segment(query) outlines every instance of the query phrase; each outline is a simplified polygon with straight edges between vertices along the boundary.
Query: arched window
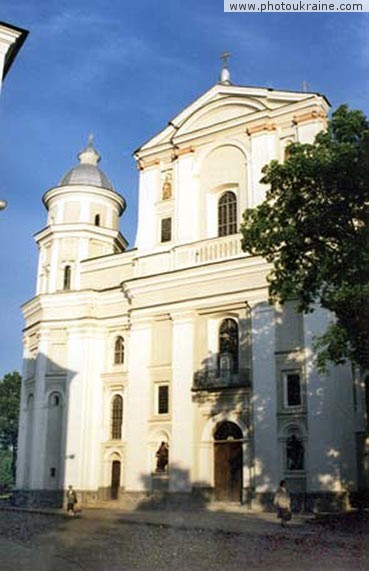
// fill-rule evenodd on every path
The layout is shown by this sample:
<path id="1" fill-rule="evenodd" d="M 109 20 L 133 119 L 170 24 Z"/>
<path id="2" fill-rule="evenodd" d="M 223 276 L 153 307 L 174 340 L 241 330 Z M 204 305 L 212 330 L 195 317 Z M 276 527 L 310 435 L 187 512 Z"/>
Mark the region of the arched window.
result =
<path id="1" fill-rule="evenodd" d="M 114 352 L 114 364 L 123 364 L 124 362 L 124 339 L 120 336 L 118 337 L 117 337 L 115 341 Z"/>
<path id="2" fill-rule="evenodd" d="M 63 289 L 66 290 L 70 290 L 71 284 L 71 266 L 67 265 L 69 266 L 65 266 L 64 270 L 63 285 Z"/>
<path id="3" fill-rule="evenodd" d="M 234 422 L 225 421 L 217 424 L 216 429 L 214 435 L 214 440 L 218 441 L 221 440 L 229 440 L 242 439 L 243 435 L 241 429 Z"/>
<path id="4" fill-rule="evenodd" d="M 237 233 L 237 198 L 235 194 L 230 191 L 226 191 L 220 198 L 218 204 L 218 236 L 224 236 L 233 234 Z"/>
<path id="5" fill-rule="evenodd" d="M 60 394 L 56 392 L 53 392 L 49 397 L 49 405 L 54 407 L 58 407 L 60 404 Z"/>
<path id="6" fill-rule="evenodd" d="M 95 226 L 100 226 L 100 214 L 96 214 L 95 217 Z"/>
<path id="7" fill-rule="evenodd" d="M 111 438 L 120 440 L 122 436 L 122 431 L 123 409 L 123 398 L 119 395 L 115 395 L 113 399 L 112 405 L 111 426 Z"/>
<path id="8" fill-rule="evenodd" d="M 237 373 L 238 371 L 239 336 L 238 331 L 238 324 L 234 319 L 229 318 L 222 320 L 219 330 L 219 363 L 220 375 L 224 376 L 228 373 Z"/>
<path id="9" fill-rule="evenodd" d="M 300 434 L 296 431 L 290 433 L 286 440 L 286 469 L 290 471 L 304 470 L 304 447 L 302 439 Z"/>

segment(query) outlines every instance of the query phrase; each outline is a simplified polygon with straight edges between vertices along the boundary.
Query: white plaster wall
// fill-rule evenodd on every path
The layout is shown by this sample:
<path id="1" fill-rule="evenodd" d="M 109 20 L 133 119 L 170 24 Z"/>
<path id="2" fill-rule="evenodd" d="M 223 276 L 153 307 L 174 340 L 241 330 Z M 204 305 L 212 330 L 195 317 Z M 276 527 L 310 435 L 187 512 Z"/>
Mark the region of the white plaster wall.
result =
<path id="1" fill-rule="evenodd" d="M 46 489 L 60 489 L 63 485 L 63 475 L 62 470 L 64 455 L 64 451 L 62 446 L 64 399 L 60 390 L 55 391 L 51 389 L 44 397 L 46 409 L 45 461 L 44 470 L 44 482 L 43 487 Z M 53 405 L 52 398 L 53 393 L 59 395 L 59 402 L 58 406 Z M 51 475 L 51 468 L 55 468 L 55 476 Z"/>
<path id="2" fill-rule="evenodd" d="M 173 314 L 173 327 L 172 332 L 173 346 L 172 369 L 173 373 L 172 382 L 172 439 L 170 453 L 170 491 L 181 492 L 189 492 L 192 487 L 192 469 L 194 457 L 193 450 L 193 410 L 191 389 L 192 385 L 194 368 L 195 329 L 196 318 L 194 313 L 190 312 L 181 314 Z"/>
<path id="3" fill-rule="evenodd" d="M 313 352 L 314 337 L 324 332 L 330 320 L 328 313 L 321 309 L 304 316 L 304 327 L 306 354 L 308 429 L 309 436 L 308 443 L 308 491 L 343 491 L 347 487 L 352 488 L 356 483 L 356 457 L 354 427 L 354 414 L 352 384 L 349 368 L 341 367 L 329 370 L 329 374 L 323 375 L 318 373 Z"/>
<path id="4" fill-rule="evenodd" d="M 29 355 L 27 346 L 25 343 L 24 348 L 23 358 L 22 377 L 20 407 L 20 413 L 18 435 L 17 465 L 16 482 L 16 487 L 21 488 L 25 486 L 27 478 L 25 471 L 27 468 L 27 435 L 28 421 L 27 398 L 31 390 L 27 390 L 24 380 L 27 378 L 28 363 L 27 359 Z"/>
<path id="5" fill-rule="evenodd" d="M 88 446 L 88 428 L 85 426 L 88 402 L 87 396 L 86 377 L 88 369 L 88 360 L 90 356 L 88 348 L 88 341 L 84 337 L 82 328 L 77 327 L 69 328 L 68 335 L 67 382 L 66 399 L 68 406 L 65 422 L 65 471 L 64 486 L 72 485 L 77 489 L 84 489 L 84 467 L 85 447 Z"/>
<path id="6" fill-rule="evenodd" d="M 234 192 L 237 197 L 238 220 L 241 221 L 241 209 L 244 209 L 248 201 L 247 166 L 246 156 L 238 144 L 220 139 L 217 143 L 210 145 L 203 151 L 198 159 L 197 169 L 200 173 L 199 180 L 199 197 L 198 201 L 199 215 L 199 232 L 196 239 L 215 238 L 218 234 L 218 202 L 222 194 L 228 190 Z"/>
<path id="7" fill-rule="evenodd" d="M 298 141 L 302 143 L 313 143 L 315 139 L 316 134 L 322 130 L 323 130 L 325 126 L 325 122 L 321 120 L 314 120 L 316 121 L 311 121 L 304 123 L 300 123 L 297 127 L 297 133 Z"/>
<path id="8" fill-rule="evenodd" d="M 159 199 L 160 173 L 158 168 L 150 168 L 140 172 L 139 185 L 138 221 L 138 226 L 135 246 L 140 250 L 149 250 L 155 247 L 158 241 L 157 230 L 157 220 L 155 204 Z"/>
<path id="9" fill-rule="evenodd" d="M 148 422 L 151 410 L 151 396 L 150 373 L 149 369 L 151 354 L 152 322 L 147 320 L 140 321 L 133 318 L 131 327 L 129 345 L 129 357 L 130 369 L 128 375 L 127 397 L 125 401 L 125 408 L 127 417 L 126 476 L 126 491 L 140 491 L 151 488 L 150 460 L 147 456 L 148 428 Z"/>
<path id="10" fill-rule="evenodd" d="M 253 390 L 252 405 L 253 409 L 255 465 L 254 469 L 256 492 L 265 492 L 275 490 L 280 478 L 278 458 L 277 423 L 276 413 L 277 409 L 275 354 L 275 340 L 274 309 L 267 304 L 267 302 L 253 307 L 252 312 L 253 373 Z"/>
<path id="11" fill-rule="evenodd" d="M 30 487 L 33 489 L 42 489 L 44 482 L 44 471 L 46 447 L 46 431 L 47 411 L 44 400 L 45 390 L 45 378 L 47 366 L 48 342 L 49 332 L 46 330 L 41 330 L 40 333 L 35 375 L 34 406 L 33 421 L 32 450 L 32 457 L 30 480 Z"/>
<path id="12" fill-rule="evenodd" d="M 103 331 L 94 328 L 89 331 L 84 339 L 85 351 L 85 363 L 82 380 L 84 387 L 84 400 L 85 410 L 84 421 L 85 441 L 83 447 L 82 486 L 84 490 L 96 490 L 99 486 L 100 464 L 100 445 L 102 441 L 103 393 L 101 379 L 100 375 L 103 369 L 104 347 Z"/>
<path id="13" fill-rule="evenodd" d="M 58 276 L 59 257 L 60 243 L 60 239 L 54 238 L 51 245 L 50 250 L 50 268 L 47 293 L 51 293 L 57 290 Z"/>
<path id="14" fill-rule="evenodd" d="M 194 155 L 191 153 L 178 158 L 175 164 L 175 185 L 174 189 L 175 213 L 176 243 L 182 244 L 194 241 L 198 239 L 198 232 L 199 218 L 202 214 L 199 210 L 199 191 L 197 178 L 193 176 L 193 169 Z"/>
<path id="15" fill-rule="evenodd" d="M 264 184 L 260 183 L 262 176 L 262 168 L 272 160 L 278 158 L 278 143 L 276 131 L 267 132 L 258 133 L 251 136 L 251 150 L 252 162 L 251 166 L 252 170 L 252 188 L 250 194 L 250 207 L 254 207 L 261 203 L 265 199 L 265 195 L 268 187 Z"/>

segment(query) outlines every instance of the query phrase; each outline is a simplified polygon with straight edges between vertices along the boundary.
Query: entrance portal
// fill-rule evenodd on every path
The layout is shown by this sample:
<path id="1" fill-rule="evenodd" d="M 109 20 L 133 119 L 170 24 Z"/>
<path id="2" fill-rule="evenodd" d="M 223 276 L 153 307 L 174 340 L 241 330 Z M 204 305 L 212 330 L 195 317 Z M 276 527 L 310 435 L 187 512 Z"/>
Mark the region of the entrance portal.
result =
<path id="1" fill-rule="evenodd" d="M 242 498 L 242 474 L 243 462 L 242 441 L 243 437 L 241 429 L 235 423 L 227 422 L 222 422 L 217 426 L 214 437 L 214 461 L 215 499 L 223 501 L 235 501 L 240 502 Z"/>
<path id="2" fill-rule="evenodd" d="M 121 466 L 121 462 L 115 459 L 112 463 L 111 484 L 111 499 L 116 500 L 114 499 L 118 499 L 119 493 L 120 484 Z"/>

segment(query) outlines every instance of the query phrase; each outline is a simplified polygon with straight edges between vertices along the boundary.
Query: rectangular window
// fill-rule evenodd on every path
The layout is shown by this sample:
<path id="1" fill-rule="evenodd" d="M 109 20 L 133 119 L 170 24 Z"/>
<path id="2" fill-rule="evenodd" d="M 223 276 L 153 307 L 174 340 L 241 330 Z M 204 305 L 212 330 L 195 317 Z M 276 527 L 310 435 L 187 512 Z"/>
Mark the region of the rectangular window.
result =
<path id="1" fill-rule="evenodd" d="M 167 385 L 160 385 L 158 388 L 158 406 L 157 410 L 158 414 L 168 414 L 169 412 L 169 386 Z"/>
<path id="2" fill-rule="evenodd" d="M 172 237 L 172 219 L 170 218 L 165 218 L 161 220 L 161 242 L 166 242 L 171 241 Z"/>
<path id="3" fill-rule="evenodd" d="M 291 371 L 283 373 L 284 381 L 284 405 L 287 407 L 299 407 L 302 405 L 301 384 L 301 373 L 298 371 Z"/>

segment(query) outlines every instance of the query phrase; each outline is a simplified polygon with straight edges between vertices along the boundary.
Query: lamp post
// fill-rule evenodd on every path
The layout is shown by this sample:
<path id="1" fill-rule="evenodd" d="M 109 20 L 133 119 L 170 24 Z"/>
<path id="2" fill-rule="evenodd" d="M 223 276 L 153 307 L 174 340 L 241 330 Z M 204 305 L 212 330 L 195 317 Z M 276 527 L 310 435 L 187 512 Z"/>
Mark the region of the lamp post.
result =
<path id="1" fill-rule="evenodd" d="M 7 202 L 4 200 L 0 200 L 0 211 L 5 209 L 7 206 Z"/>

